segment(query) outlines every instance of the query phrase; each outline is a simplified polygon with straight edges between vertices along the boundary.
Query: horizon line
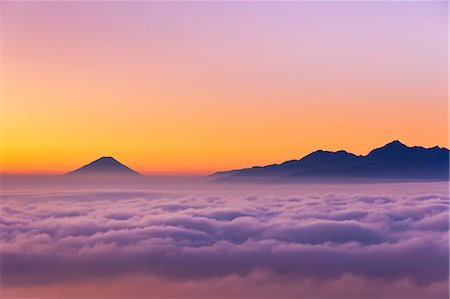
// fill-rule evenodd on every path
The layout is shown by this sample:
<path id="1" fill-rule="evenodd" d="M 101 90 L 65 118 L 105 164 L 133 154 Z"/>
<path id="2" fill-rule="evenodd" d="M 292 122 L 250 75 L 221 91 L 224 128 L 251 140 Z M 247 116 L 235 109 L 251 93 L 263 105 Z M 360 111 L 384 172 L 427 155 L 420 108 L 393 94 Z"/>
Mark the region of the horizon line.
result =
<path id="1" fill-rule="evenodd" d="M 136 171 L 143 176 L 174 176 L 172 177 L 181 176 L 186 176 L 195 177 L 208 176 L 217 172 L 228 171 L 223 169 L 216 170 L 198 171 L 167 171 L 157 172 L 147 171 L 149 172 L 135 170 L 137 168 L 131 168 Z M 49 171 L 51 172 L 44 171 L 20 172 L 22 171 L 4 172 L 0 171 L 0 176 L 62 176 L 74 170 L 70 170 L 68 171 Z M 372 151 L 376 149 L 381 148 L 391 143 L 398 142 L 410 148 L 419 147 L 426 149 L 440 148 L 448 151 L 450 149 L 445 146 L 437 145 L 431 147 L 427 147 L 419 145 L 408 145 L 398 139 L 394 139 L 390 141 L 372 149 L 365 155 L 354 155 L 361 156 L 366 156 Z M 335 153 L 340 151 L 344 151 L 353 154 L 353 153 L 343 149 L 338 150 L 334 151 L 330 151 L 325 149 L 317 149 L 303 156 L 303 157 L 291 159 L 286 159 L 280 162 L 267 162 L 263 165 L 267 165 L 278 164 L 288 161 L 299 160 L 307 156 L 312 153 L 319 151 L 323 151 Z M 81 167 L 97 160 L 104 157 L 110 157 L 116 159 L 114 156 L 109 155 L 109 156 L 102 155 L 98 158 L 96 158 L 86 164 L 82 165 Z M 254 167 L 259 165 L 252 165 L 248 166 L 244 166 L 239 168 L 232 168 L 235 169 L 241 169 Z M 129 166 L 124 164 L 127 168 Z"/>

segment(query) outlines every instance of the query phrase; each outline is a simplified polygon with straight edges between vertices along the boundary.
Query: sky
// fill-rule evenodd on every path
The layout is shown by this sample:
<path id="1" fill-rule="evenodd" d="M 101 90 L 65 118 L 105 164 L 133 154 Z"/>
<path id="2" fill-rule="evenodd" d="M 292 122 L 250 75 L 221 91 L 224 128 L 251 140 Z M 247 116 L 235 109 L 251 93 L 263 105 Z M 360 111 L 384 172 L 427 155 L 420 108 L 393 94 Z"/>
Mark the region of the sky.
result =
<path id="1" fill-rule="evenodd" d="M 65 173 L 102 156 L 112 156 L 136 170 L 148 174 L 206 174 L 220 170 L 276 163 L 299 158 L 317 149 L 334 150 L 344 149 L 357 154 L 366 154 L 372 149 L 398 138 L 407 145 L 448 146 L 447 59 L 447 2 L 233 2 L 102 2 L 0 2 L 1 66 L 1 173 Z"/>

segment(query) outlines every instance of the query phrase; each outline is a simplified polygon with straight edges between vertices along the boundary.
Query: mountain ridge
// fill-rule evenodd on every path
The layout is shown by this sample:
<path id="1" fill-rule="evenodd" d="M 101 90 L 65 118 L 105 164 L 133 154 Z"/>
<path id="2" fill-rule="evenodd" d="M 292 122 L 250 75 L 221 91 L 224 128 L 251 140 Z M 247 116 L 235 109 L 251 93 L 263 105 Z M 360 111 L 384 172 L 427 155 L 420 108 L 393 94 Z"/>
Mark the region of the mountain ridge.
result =
<path id="1" fill-rule="evenodd" d="M 345 180 L 350 181 L 354 180 L 391 181 L 427 181 L 431 180 L 442 181 L 449 179 L 449 150 L 444 147 L 425 148 L 421 146 L 408 147 L 397 139 L 381 147 L 373 149 L 366 155 L 356 155 L 343 150 L 333 151 L 317 150 L 297 160 L 291 160 L 276 164 L 217 172 L 209 176 L 214 182 L 240 182 L 245 181 L 286 182 L 320 180 Z"/>

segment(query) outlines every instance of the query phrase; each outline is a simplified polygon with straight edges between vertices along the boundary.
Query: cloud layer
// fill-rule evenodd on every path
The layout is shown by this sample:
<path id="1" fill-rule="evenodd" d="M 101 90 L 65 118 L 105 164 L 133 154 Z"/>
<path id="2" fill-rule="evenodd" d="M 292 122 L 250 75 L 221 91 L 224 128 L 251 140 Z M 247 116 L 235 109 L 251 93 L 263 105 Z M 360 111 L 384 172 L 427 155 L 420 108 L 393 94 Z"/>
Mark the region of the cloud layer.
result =
<path id="1" fill-rule="evenodd" d="M 367 281 L 376 281 L 388 284 L 406 282 L 419 288 L 425 288 L 435 283 L 446 283 L 449 277 L 448 218 L 448 195 L 438 194 L 381 196 L 355 194 L 336 194 L 292 196 L 235 196 L 219 194 L 201 195 L 174 195 L 124 191 L 111 193 L 103 192 L 36 193 L 4 195 L 0 215 L 2 284 L 7 287 L 15 287 L 86 281 L 99 278 L 112 279 L 126 275 L 148 276 L 171 281 L 196 282 L 214 279 L 245 278 L 260 273 L 286 281 L 336 281 L 351 277 Z"/>

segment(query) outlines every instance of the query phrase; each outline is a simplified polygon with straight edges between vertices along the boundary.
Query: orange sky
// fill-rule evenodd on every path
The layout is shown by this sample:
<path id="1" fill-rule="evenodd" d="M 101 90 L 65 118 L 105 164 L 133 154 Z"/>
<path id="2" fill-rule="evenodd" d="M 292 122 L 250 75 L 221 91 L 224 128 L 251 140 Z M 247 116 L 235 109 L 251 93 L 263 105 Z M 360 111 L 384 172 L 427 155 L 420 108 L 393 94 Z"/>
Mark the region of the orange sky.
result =
<path id="1" fill-rule="evenodd" d="M 337 150 L 341 148 L 361 155 L 396 138 L 409 145 L 448 146 L 447 61 L 447 10 L 445 2 L 365 3 L 340 2 L 252 3 L 112 3 L 2 2 L 0 6 L 2 58 L 1 131 L 1 172 L 6 173 L 64 173 L 102 156 L 112 156 L 142 173 L 189 174 L 206 174 L 214 171 L 274 163 L 299 158 L 316 149 Z"/>

